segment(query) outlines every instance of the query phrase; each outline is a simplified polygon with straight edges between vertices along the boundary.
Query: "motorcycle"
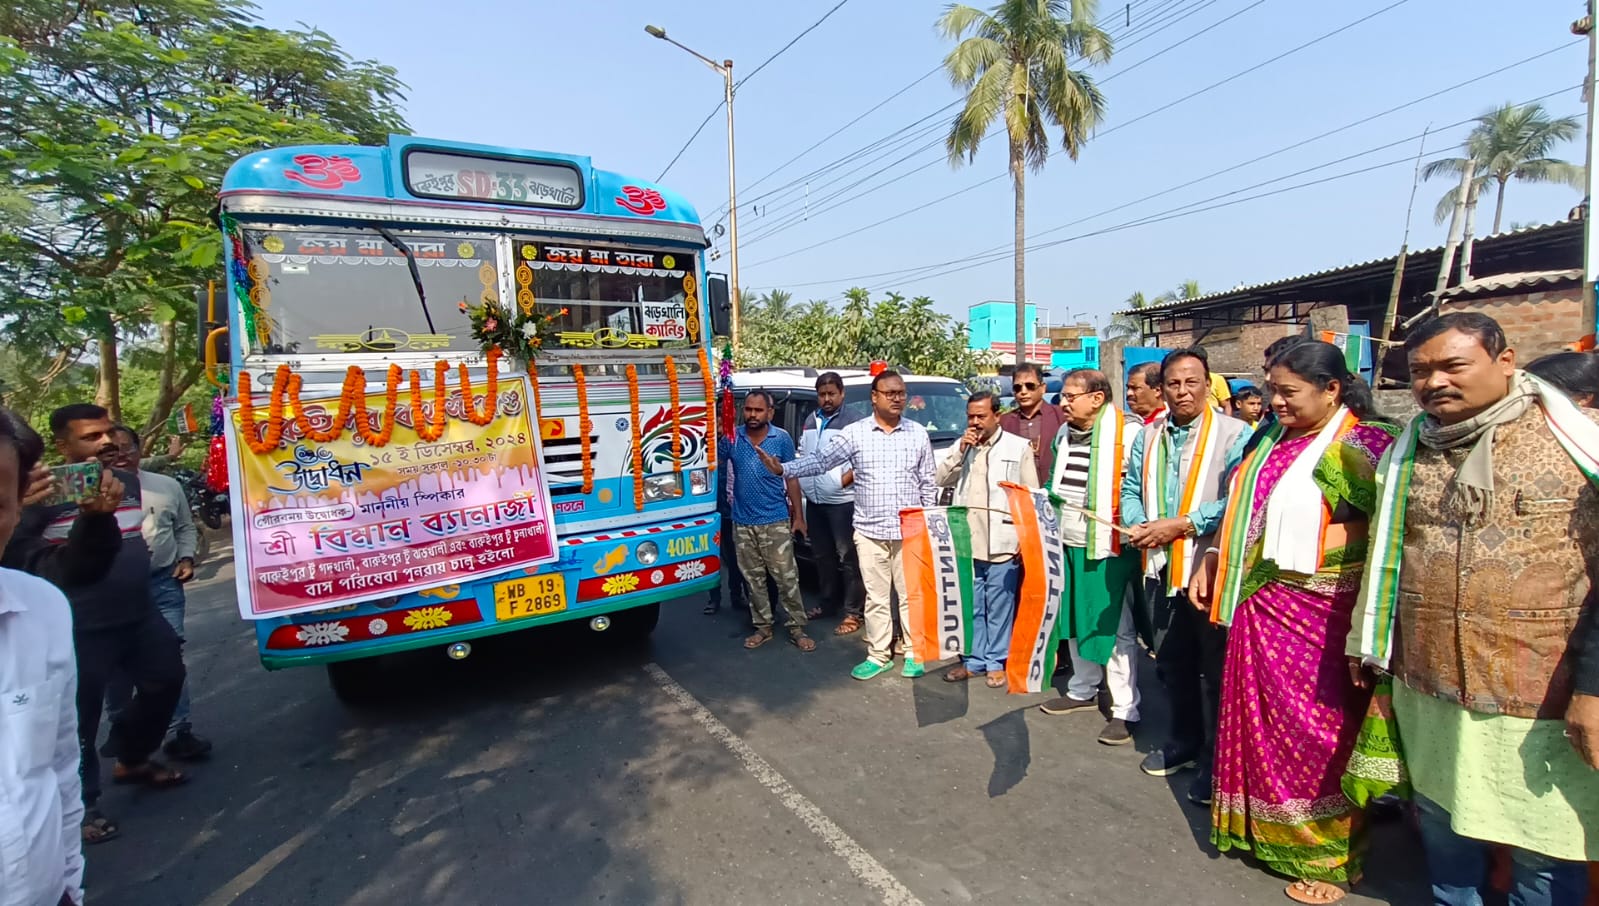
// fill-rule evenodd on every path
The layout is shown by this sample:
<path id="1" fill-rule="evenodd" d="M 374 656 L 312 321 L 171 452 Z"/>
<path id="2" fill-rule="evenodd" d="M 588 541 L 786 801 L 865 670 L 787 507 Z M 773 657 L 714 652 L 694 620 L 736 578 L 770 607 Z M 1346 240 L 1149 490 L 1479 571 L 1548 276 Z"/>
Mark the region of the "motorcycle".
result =
<path id="1" fill-rule="evenodd" d="M 203 474 L 197 471 L 188 469 L 175 469 L 170 473 L 184 489 L 199 536 L 195 562 L 200 563 L 205 560 L 209 547 L 208 530 L 221 530 L 224 517 L 229 513 L 229 503 L 227 493 L 213 491 L 208 485 Z"/>

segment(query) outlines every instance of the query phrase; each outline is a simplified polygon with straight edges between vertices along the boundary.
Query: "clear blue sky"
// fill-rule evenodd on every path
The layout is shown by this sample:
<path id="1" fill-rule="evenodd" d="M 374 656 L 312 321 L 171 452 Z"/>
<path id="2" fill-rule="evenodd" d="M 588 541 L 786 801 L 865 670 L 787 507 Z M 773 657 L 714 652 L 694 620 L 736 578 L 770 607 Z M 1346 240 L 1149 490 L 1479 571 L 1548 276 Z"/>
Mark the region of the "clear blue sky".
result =
<path id="1" fill-rule="evenodd" d="M 1573 0 L 1531 0 L 1505 5 L 1473 0 L 1408 0 L 1344 32 L 1147 118 L 1135 118 L 1391 5 L 1395 0 L 1134 0 L 1113 6 L 1101 1 L 1101 20 L 1121 42 L 1113 62 L 1094 71 L 1109 99 L 1108 119 L 1075 165 L 1061 155 L 1028 181 L 1028 235 L 1083 220 L 1039 239 L 1048 241 L 1134 221 L 1228 193 L 1229 200 L 1411 157 L 1430 123 L 1429 156 L 1458 144 L 1469 127 L 1453 125 L 1500 103 L 1540 98 L 1556 114 L 1580 114 L 1585 51 L 1568 30 L 1583 5 Z M 963 260 L 1011 242 L 1012 194 L 1004 177 L 905 217 L 812 249 L 806 248 L 1005 172 L 1004 143 L 991 140 L 973 163 L 952 170 L 939 145 L 950 115 L 926 122 L 937 129 L 822 173 L 780 193 L 759 197 L 927 116 L 958 96 L 938 72 L 793 165 L 756 184 L 785 161 L 937 66 L 951 46 L 933 28 L 945 4 L 915 0 L 849 0 L 832 17 L 742 87 L 736 102 L 743 285 L 758 291 L 785 287 L 799 299 L 836 299 L 851 285 L 934 297 L 940 309 L 963 318 L 969 304 L 1013 295 L 1010 257 L 954 273 L 862 276 Z M 705 55 L 735 60 L 735 72 L 747 73 L 834 5 L 838 0 L 554 3 L 477 0 L 451 5 L 398 0 L 379 6 L 306 0 L 259 0 L 268 25 L 318 25 L 355 55 L 393 64 L 411 88 L 405 114 L 419 135 L 587 154 L 600 166 L 653 180 L 721 97 L 721 79 L 691 57 L 642 31 L 651 22 Z M 1057 324 L 1082 315 L 1102 319 L 1136 289 L 1152 295 L 1190 277 L 1209 291 L 1392 255 L 1400 244 L 1413 167 L 1408 160 L 1372 172 L 1172 220 L 1078 239 L 1028 256 L 1028 296 Z M 664 180 L 694 201 L 708 223 L 723 215 L 727 199 L 725 125 L 718 115 Z M 1565 187 L 1510 185 L 1504 224 L 1559 220 L 1582 196 Z M 1565 44 L 1557 52 L 1386 116 L 1194 185 L 1183 184 Z M 1448 186 L 1437 181 L 1420 187 L 1411 235 L 1412 248 L 1441 244 L 1445 228 L 1433 225 L 1432 207 Z M 1581 163 L 1584 149 L 1574 141 L 1558 155 Z M 1478 216 L 1479 236 L 1491 228 L 1491 205 Z M 826 197 L 864 178 L 861 184 L 831 202 Z M 1358 153 L 1347 162 L 1290 176 Z"/>

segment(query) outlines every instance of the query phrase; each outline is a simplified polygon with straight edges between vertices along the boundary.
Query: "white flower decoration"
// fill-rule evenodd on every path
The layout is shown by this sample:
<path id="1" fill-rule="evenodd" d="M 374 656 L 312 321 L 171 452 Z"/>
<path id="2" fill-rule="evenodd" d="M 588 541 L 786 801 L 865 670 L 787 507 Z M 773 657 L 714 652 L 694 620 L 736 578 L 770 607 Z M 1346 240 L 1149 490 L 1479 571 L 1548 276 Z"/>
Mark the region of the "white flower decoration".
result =
<path id="1" fill-rule="evenodd" d="M 683 562 L 676 567 L 675 574 L 678 581 L 685 581 L 702 577 L 705 573 L 706 567 L 703 561 L 699 560 Z"/>
<path id="2" fill-rule="evenodd" d="M 381 636 L 387 632 L 388 626 L 386 619 L 380 617 L 371 619 L 367 627 L 370 634 L 374 636 Z"/>
<path id="3" fill-rule="evenodd" d="M 295 637 L 303 644 L 309 647 L 328 645 L 343 642 L 349 633 L 349 627 L 340 622 L 309 623 L 299 628 Z"/>
<path id="4" fill-rule="evenodd" d="M 531 339 L 537 334 L 538 326 L 535 321 L 530 320 L 522 325 L 521 332 L 526 339 Z"/>

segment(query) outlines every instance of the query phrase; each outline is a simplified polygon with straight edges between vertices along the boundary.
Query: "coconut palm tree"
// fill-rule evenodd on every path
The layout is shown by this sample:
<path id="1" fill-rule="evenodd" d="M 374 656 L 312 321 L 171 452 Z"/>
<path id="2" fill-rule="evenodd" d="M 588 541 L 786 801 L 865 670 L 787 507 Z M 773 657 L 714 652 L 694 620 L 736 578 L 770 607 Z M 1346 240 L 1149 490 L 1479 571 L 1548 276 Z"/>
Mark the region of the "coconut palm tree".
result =
<path id="1" fill-rule="evenodd" d="M 1039 171 L 1051 154 L 1048 127 L 1060 127 L 1062 148 L 1073 161 L 1106 110 L 1104 96 L 1088 73 L 1071 68 L 1074 59 L 1102 65 L 1112 57 L 1112 39 L 1095 24 L 1098 0 L 1004 0 L 987 12 L 960 3 L 948 5 L 937 26 L 947 38 L 959 42 L 943 62 L 953 85 L 965 92 L 965 103 L 950 129 L 946 142 L 952 166 L 975 160 L 979 145 L 996 122 L 1003 123 L 1009 151 L 1009 167 L 1014 189 L 1014 291 L 1018 364 L 1028 346 L 1025 313 L 1025 177 L 1028 169 Z"/>
<path id="2" fill-rule="evenodd" d="M 1125 309 L 1135 310 L 1114 314 L 1102 333 L 1103 339 L 1110 340 L 1124 340 L 1134 344 L 1142 342 L 1143 323 L 1140 316 L 1136 314 L 1136 310 L 1144 308 L 1148 303 L 1145 294 L 1141 291 L 1135 291 L 1124 302 Z"/>
<path id="3" fill-rule="evenodd" d="M 1511 179 L 1533 182 L 1564 184 L 1580 190 L 1585 187 L 1584 167 L 1549 156 L 1558 144 L 1576 139 L 1581 133 L 1582 125 L 1578 118 L 1569 116 L 1554 118 L 1538 103 L 1516 105 L 1507 103 L 1478 117 L 1463 146 L 1466 157 L 1442 159 L 1428 164 L 1421 173 L 1426 180 L 1440 175 L 1460 180 L 1468 159 L 1476 162 L 1473 197 L 1480 194 L 1491 182 L 1497 184 L 1493 234 L 1500 232 L 1506 187 Z M 1458 183 L 1440 201 L 1434 212 L 1436 222 L 1441 224 L 1452 216 L 1459 190 Z"/>
<path id="4" fill-rule="evenodd" d="M 1162 293 L 1154 299 L 1154 304 L 1161 304 L 1197 298 L 1203 294 L 1197 280 L 1187 279 L 1181 283 L 1174 289 Z"/>

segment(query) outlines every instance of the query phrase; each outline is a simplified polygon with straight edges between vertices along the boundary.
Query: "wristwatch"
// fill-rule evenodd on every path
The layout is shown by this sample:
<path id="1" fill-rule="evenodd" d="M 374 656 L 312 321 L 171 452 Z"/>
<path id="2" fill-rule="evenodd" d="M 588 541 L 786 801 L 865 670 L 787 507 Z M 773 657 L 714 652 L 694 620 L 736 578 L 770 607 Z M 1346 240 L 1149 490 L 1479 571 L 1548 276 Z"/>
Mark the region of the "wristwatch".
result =
<path id="1" fill-rule="evenodd" d="M 1185 532 L 1185 536 L 1190 537 L 1197 537 L 1197 528 L 1191 516 L 1185 515 L 1183 518 L 1187 525 Z"/>

